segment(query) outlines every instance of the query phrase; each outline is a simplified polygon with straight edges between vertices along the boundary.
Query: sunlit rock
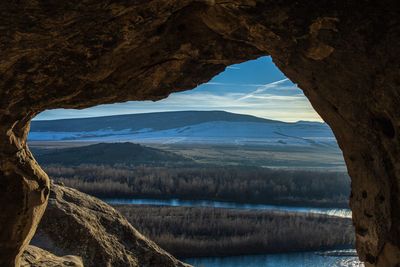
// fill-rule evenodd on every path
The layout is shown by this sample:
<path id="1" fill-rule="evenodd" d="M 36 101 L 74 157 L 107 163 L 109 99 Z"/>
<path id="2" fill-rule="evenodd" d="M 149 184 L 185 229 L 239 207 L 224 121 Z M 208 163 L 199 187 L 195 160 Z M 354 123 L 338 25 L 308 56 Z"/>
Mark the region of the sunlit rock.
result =
<path id="1" fill-rule="evenodd" d="M 84 266 L 91 267 L 106 267 L 111 266 L 116 267 L 145 266 L 182 267 L 189 266 L 179 261 L 142 235 L 130 225 L 128 221 L 113 208 L 102 201 L 71 188 L 53 184 L 49 199 L 49 203 L 32 243 L 57 255 L 76 255 L 82 258 Z"/>

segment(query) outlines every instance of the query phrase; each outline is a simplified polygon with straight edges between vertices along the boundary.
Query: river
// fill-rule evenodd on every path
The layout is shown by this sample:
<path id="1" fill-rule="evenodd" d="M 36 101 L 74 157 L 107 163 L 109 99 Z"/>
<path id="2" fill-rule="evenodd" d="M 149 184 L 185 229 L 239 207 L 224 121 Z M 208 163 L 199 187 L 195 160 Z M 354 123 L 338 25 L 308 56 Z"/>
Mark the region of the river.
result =
<path id="1" fill-rule="evenodd" d="M 192 258 L 184 259 L 184 261 L 198 267 L 290 267 L 359 267 L 363 266 L 353 254 L 356 252 L 349 253 L 345 252 L 335 256 L 330 256 L 322 255 L 317 252 L 301 252 L 273 254 L 251 255 L 223 257 L 212 257 Z M 351 218 L 351 211 L 346 209 L 284 206 L 274 205 L 226 202 L 219 201 L 199 200 L 163 199 L 121 199 L 113 198 L 111 199 L 102 199 L 109 204 L 123 204 L 146 205 L 171 206 L 177 207 L 181 206 L 188 207 L 206 207 L 223 208 L 247 210 L 260 210 L 283 211 L 308 213 L 327 214 L 327 215 Z"/>
<path id="2" fill-rule="evenodd" d="M 184 259 L 184 261 L 196 267 L 359 267 L 363 266 L 357 259 L 357 257 L 351 256 L 325 256 L 319 255 L 315 252 L 298 252 L 294 253 L 269 254 L 259 255 L 242 256 L 220 257 L 198 258 L 192 258 Z"/>
<path id="3" fill-rule="evenodd" d="M 177 206 L 188 207 L 207 207 L 222 208 L 252 210 L 268 210 L 296 212 L 310 213 L 325 214 L 329 215 L 342 217 L 351 218 L 351 211 L 348 209 L 326 208 L 306 207 L 284 206 L 277 205 L 257 204 L 249 204 L 230 202 L 215 201 L 203 200 L 191 200 L 169 199 L 138 199 L 134 198 L 128 199 L 121 199 L 113 198 L 111 199 L 104 199 L 102 200 L 110 204 L 124 204 L 147 205 L 170 206 L 179 207 Z"/>

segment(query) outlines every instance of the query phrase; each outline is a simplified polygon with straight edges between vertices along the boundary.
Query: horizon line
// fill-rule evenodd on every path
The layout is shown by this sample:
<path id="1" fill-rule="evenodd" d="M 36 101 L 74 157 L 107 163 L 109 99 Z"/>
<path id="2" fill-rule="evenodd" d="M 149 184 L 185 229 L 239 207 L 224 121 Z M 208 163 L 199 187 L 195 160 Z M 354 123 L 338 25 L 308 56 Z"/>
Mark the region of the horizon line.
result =
<path id="1" fill-rule="evenodd" d="M 223 110 L 192 110 L 188 109 L 190 110 L 177 110 L 155 111 L 150 112 L 128 113 L 119 114 L 107 115 L 93 116 L 81 117 L 70 117 L 51 119 L 37 119 L 33 118 L 32 121 L 51 121 L 68 120 L 85 119 L 98 118 L 102 118 L 120 116 L 136 115 L 147 114 L 166 113 L 181 112 L 223 112 L 238 115 L 243 115 L 268 120 L 288 123 L 309 122 L 327 123 L 323 120 L 307 120 L 287 121 L 262 117 L 250 114 L 243 113 L 239 113 Z"/>

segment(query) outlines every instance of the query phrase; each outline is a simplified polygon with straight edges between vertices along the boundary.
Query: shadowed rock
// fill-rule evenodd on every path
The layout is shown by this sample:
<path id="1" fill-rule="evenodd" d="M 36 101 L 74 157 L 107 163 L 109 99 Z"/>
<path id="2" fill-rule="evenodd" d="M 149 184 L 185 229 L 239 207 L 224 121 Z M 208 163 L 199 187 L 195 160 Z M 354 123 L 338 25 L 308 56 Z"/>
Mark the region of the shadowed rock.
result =
<path id="1" fill-rule="evenodd" d="M 53 184 L 49 199 L 49 204 L 32 242 L 35 245 L 58 255 L 76 255 L 81 257 L 85 266 L 90 267 L 119 267 L 147 266 L 180 267 L 189 266 L 179 261 L 142 235 L 130 225 L 128 221 L 118 212 L 110 206 L 96 198 L 90 196 L 71 188 Z"/>
<path id="2" fill-rule="evenodd" d="M 23 252 L 21 266 L 24 267 L 83 267 L 83 264 L 81 258 L 74 256 L 66 256 L 60 257 L 56 256 L 49 252 L 34 246 L 30 245 L 24 253 Z"/>

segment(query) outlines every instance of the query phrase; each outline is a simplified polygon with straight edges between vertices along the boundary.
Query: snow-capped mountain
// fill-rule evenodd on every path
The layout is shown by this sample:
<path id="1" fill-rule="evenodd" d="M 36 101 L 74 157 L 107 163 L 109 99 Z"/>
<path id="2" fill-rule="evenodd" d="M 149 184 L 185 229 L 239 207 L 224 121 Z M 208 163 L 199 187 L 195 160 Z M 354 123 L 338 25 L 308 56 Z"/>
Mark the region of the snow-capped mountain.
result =
<path id="1" fill-rule="evenodd" d="M 330 129 L 325 123 L 300 121 L 295 123 L 289 123 L 265 119 L 252 116 L 230 113 L 222 111 L 181 111 L 179 112 L 168 112 L 137 114 L 79 119 L 71 119 L 47 121 L 33 121 L 29 137 L 30 141 L 81 141 L 116 142 L 155 143 L 178 143 L 256 145 L 280 146 L 284 145 L 297 146 L 331 146 L 336 147 L 336 141 Z"/>

